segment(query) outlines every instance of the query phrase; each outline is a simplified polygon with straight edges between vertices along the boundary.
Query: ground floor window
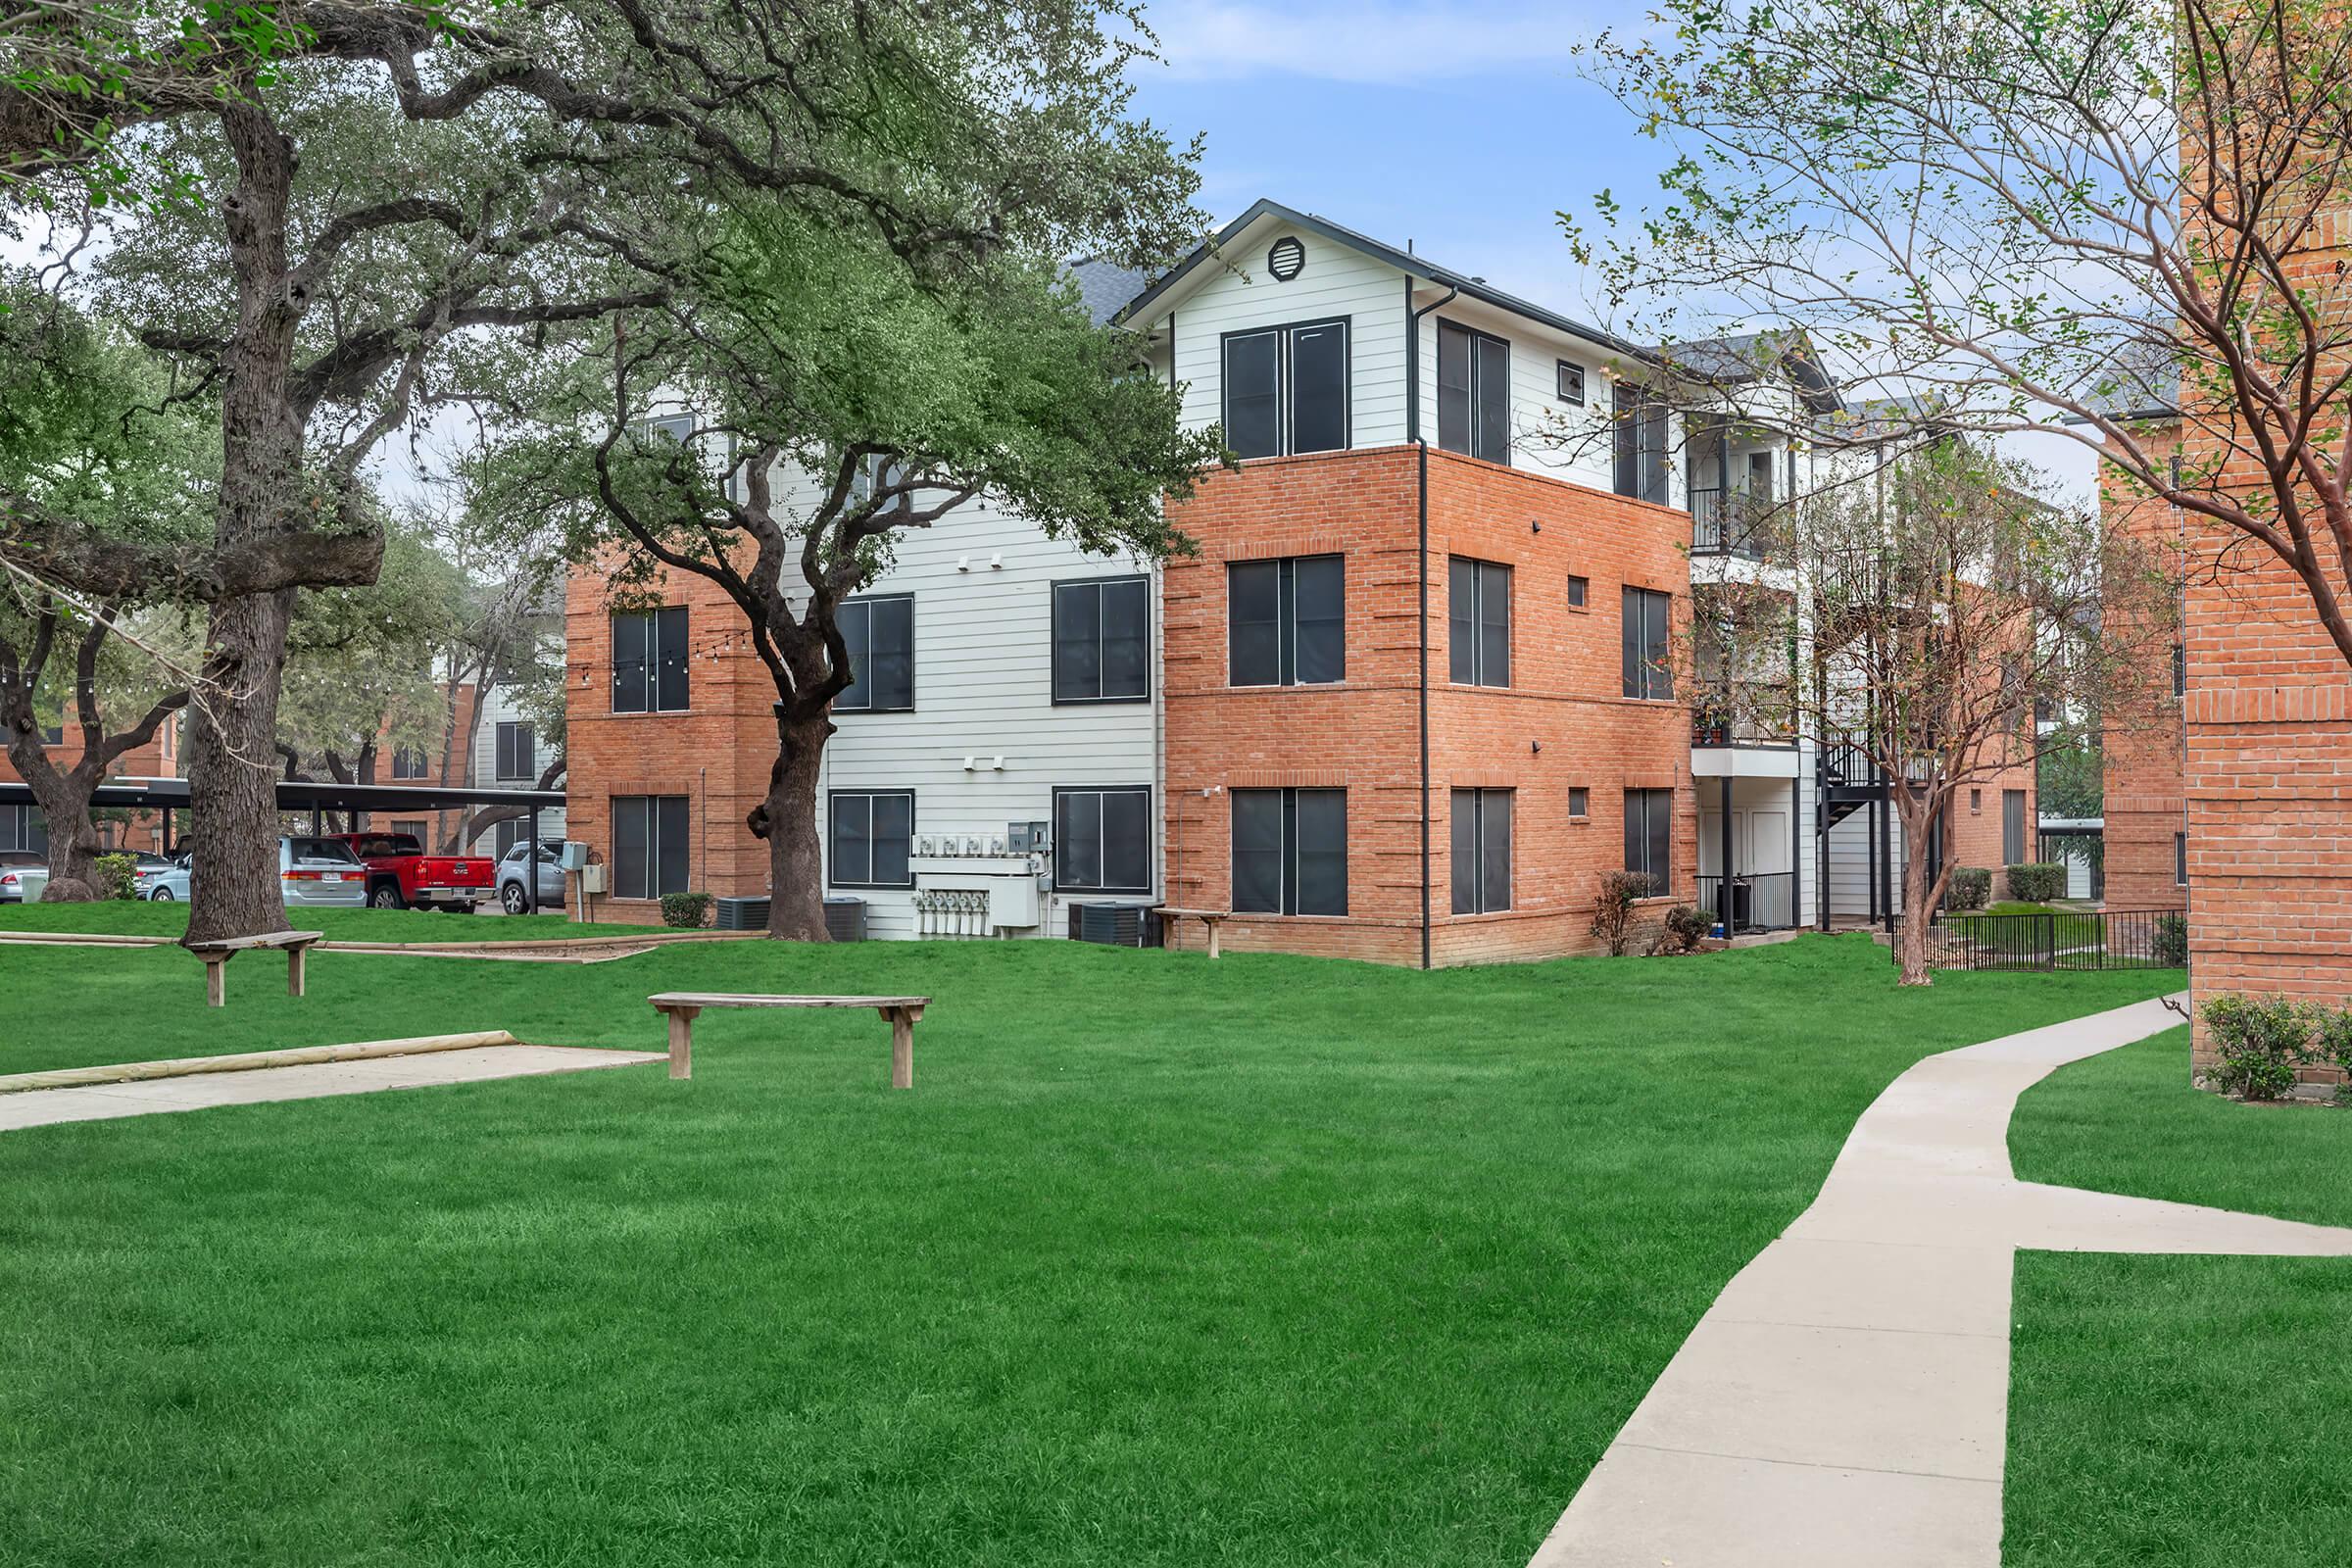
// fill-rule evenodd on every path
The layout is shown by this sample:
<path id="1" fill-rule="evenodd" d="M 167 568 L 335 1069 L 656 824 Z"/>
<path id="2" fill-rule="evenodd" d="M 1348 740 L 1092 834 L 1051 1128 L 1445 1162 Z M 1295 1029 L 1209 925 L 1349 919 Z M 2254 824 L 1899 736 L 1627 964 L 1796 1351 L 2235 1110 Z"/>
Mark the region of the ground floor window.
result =
<path id="1" fill-rule="evenodd" d="M 43 814 L 38 807 L 26 805 L 0 806 L 0 851 L 11 850 L 45 853 L 48 847 L 48 839 Z"/>
<path id="2" fill-rule="evenodd" d="M 625 899 L 647 899 L 690 890 L 688 797 L 612 797 L 612 896 Z"/>
<path id="3" fill-rule="evenodd" d="M 1662 895 L 1671 888 L 1671 848 L 1674 792 L 1670 789 L 1642 789 L 1625 791 L 1625 870 L 1649 877 L 1652 895 Z"/>
<path id="4" fill-rule="evenodd" d="M 912 791 L 888 792 L 833 792 L 829 797 L 831 884 L 846 887 L 902 888 L 914 885 L 909 863 L 916 799 Z"/>
<path id="5" fill-rule="evenodd" d="M 1452 913 L 1461 914 L 1508 910 L 1511 906 L 1511 879 L 1513 792 L 1506 789 L 1456 789 L 1451 792 L 1451 843 Z"/>
<path id="6" fill-rule="evenodd" d="M 501 858 L 517 844 L 526 838 L 528 831 L 528 818 L 511 818 L 495 825 L 495 854 Z"/>
<path id="7" fill-rule="evenodd" d="M 1054 883 L 1057 890 L 1100 893 L 1148 894 L 1152 890 L 1151 790 L 1145 786 L 1101 788 L 1062 788 L 1054 790 Z"/>
<path id="8" fill-rule="evenodd" d="M 1348 914 L 1347 792 L 1337 789 L 1239 789 L 1232 791 L 1232 907 L 1237 911 L 1319 915 Z"/>
<path id="9" fill-rule="evenodd" d="M 2174 860 L 2177 885 L 2184 887 L 2188 884 L 2188 875 L 2185 833 L 2175 833 L 2174 838 Z"/>
<path id="10" fill-rule="evenodd" d="M 392 822 L 390 831 L 395 834 L 405 834 L 416 839 L 420 846 L 427 841 L 428 822 L 421 819 L 397 819 Z"/>
<path id="11" fill-rule="evenodd" d="M 2003 856 L 2005 864 L 2024 864 L 2028 852 L 2026 837 L 2026 810 L 2027 793 L 2022 790 L 2004 790 L 2003 795 Z"/>

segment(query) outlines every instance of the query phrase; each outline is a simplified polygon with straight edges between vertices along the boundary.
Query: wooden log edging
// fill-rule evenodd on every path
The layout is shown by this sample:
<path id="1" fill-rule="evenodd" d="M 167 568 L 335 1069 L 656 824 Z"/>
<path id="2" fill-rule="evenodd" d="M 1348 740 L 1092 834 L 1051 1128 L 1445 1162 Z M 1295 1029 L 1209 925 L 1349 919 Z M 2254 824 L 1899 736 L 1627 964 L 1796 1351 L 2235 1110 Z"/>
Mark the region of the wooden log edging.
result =
<path id="1" fill-rule="evenodd" d="M 518 1044 L 514 1037 L 505 1029 L 345 1044 L 41 1071 L 0 1076 L 0 1094 L 298 1065 L 327 1063 Z"/>

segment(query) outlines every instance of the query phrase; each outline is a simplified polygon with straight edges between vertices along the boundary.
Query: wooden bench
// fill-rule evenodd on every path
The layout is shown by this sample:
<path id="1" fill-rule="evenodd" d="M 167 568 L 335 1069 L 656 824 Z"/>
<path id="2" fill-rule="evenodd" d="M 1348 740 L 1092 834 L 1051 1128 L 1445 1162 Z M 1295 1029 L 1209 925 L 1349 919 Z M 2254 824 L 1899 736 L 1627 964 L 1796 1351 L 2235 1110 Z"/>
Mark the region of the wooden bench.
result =
<path id="1" fill-rule="evenodd" d="M 207 1004 L 217 1007 L 224 1005 L 224 972 L 227 961 L 242 951 L 265 949 L 283 950 L 288 957 L 288 995 L 299 998 L 305 995 L 305 962 L 308 947 L 323 938 L 324 932 L 286 930 L 244 937 L 186 944 L 188 949 L 206 964 Z"/>
<path id="2" fill-rule="evenodd" d="M 1200 920 L 1207 929 L 1207 956 L 1213 960 L 1220 956 L 1219 926 L 1222 922 L 1232 916 L 1230 910 L 1205 910 L 1161 906 L 1154 910 L 1164 918 L 1175 919 L 1192 918 Z"/>
<path id="3" fill-rule="evenodd" d="M 693 1019 L 705 1008 L 723 1007 L 761 1008 L 873 1008 L 892 1025 L 892 1087 L 910 1090 L 912 1081 L 912 1031 L 930 999 L 923 997 L 795 996 L 709 993 L 666 993 L 648 998 L 650 1004 L 668 1017 L 669 1076 L 673 1081 L 691 1078 L 691 1035 Z"/>

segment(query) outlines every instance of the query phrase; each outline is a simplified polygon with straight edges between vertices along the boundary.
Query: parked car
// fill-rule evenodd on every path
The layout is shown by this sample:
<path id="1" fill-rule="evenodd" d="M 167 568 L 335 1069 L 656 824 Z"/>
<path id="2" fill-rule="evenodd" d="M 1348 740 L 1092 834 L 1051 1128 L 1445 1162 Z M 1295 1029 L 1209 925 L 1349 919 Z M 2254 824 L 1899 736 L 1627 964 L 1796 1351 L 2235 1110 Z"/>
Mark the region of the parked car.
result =
<path id="1" fill-rule="evenodd" d="M 349 845 L 333 837 L 292 836 L 279 839 L 279 868 L 284 904 L 289 907 L 363 906 L 368 903 L 368 868 Z"/>
<path id="2" fill-rule="evenodd" d="M 562 912 L 566 897 L 565 875 L 560 864 L 562 840 L 541 840 L 537 850 L 537 904 L 540 908 Z M 502 908 L 511 915 L 527 912 L 524 861 L 530 853 L 527 844 L 517 843 L 501 858 L 498 868 L 498 894 Z"/>
<path id="3" fill-rule="evenodd" d="M 190 896 L 189 869 L 182 861 L 158 856 L 141 855 L 133 878 L 134 894 L 138 899 L 155 902 L 185 902 Z"/>
<path id="4" fill-rule="evenodd" d="M 37 851 L 0 851 L 0 904 L 37 902 L 48 880 L 47 858 Z"/>
<path id="5" fill-rule="evenodd" d="M 494 865 L 489 858 L 474 856 L 428 856 L 414 834 L 372 832 L 334 835 L 330 841 L 344 846 L 366 864 L 366 903 L 373 907 L 393 909 L 414 906 L 470 913 L 478 903 L 494 895 Z"/>

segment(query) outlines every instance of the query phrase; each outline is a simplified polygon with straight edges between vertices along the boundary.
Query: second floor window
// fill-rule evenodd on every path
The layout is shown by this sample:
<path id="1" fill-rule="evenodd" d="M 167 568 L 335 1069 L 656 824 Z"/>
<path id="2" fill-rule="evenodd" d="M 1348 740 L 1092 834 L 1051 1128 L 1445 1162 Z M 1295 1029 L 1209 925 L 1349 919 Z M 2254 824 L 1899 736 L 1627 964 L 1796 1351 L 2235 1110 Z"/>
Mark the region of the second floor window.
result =
<path id="1" fill-rule="evenodd" d="M 654 611 L 612 615 L 612 712 L 685 711 L 689 703 L 688 655 L 688 611 L 682 606 Z"/>
<path id="2" fill-rule="evenodd" d="M 1316 915 L 1345 915 L 1348 911 L 1346 791 L 1335 789 L 1237 789 L 1232 792 L 1232 906 L 1236 911 Z"/>
<path id="3" fill-rule="evenodd" d="M 1152 889 L 1151 789 L 1143 786 L 1111 788 L 1065 788 L 1054 791 L 1054 884 L 1057 891 L 1149 894 Z"/>
<path id="4" fill-rule="evenodd" d="M 1668 409 L 1662 400 L 1621 381 L 1614 392 L 1614 489 L 1616 494 L 1662 505 L 1669 503 L 1668 446 L 1669 442 Z"/>
<path id="5" fill-rule="evenodd" d="M 1229 333 L 1223 340 L 1224 428 L 1227 445 L 1240 458 L 1253 458 L 1346 449 L 1348 443 L 1348 325 L 1345 318 Z"/>
<path id="6" fill-rule="evenodd" d="M 427 776 L 426 757 L 421 748 L 401 746 L 393 752 L 391 775 L 394 780 L 421 780 Z"/>
<path id="7" fill-rule="evenodd" d="M 1623 696 L 1646 700 L 1671 700 L 1673 696 L 1670 638 L 1671 595 L 1662 592 L 1629 587 L 1622 590 L 1622 640 Z"/>
<path id="8" fill-rule="evenodd" d="M 1511 442 L 1508 345 L 1502 340 L 1443 319 L 1437 325 L 1437 360 L 1439 443 L 1442 449 L 1504 465 L 1510 463 Z"/>
<path id="9" fill-rule="evenodd" d="M 531 779 L 536 773 L 535 745 L 533 727 L 530 723 L 502 721 L 496 726 L 496 778 L 503 780 Z"/>
<path id="10" fill-rule="evenodd" d="M 1506 789 L 1456 789 L 1451 792 L 1451 847 L 1452 913 L 1461 914 L 1500 911 L 1511 908 L 1511 867 L 1513 792 Z"/>
<path id="11" fill-rule="evenodd" d="M 1235 563 L 1229 564 L 1229 684 L 1237 687 L 1333 683 L 1345 678 L 1344 557 L 1334 555 Z"/>
<path id="12" fill-rule="evenodd" d="M 1053 701 L 1056 703 L 1133 702 L 1150 698 L 1151 605 L 1149 581 L 1142 576 L 1099 581 L 1058 583 L 1054 586 L 1052 612 Z"/>
<path id="13" fill-rule="evenodd" d="M 851 599 L 839 606 L 838 622 L 849 651 L 852 684 L 835 697 L 832 707 L 838 712 L 911 710 L 914 705 L 913 599 L 911 595 Z"/>
<path id="14" fill-rule="evenodd" d="M 1457 684 L 1504 687 L 1510 686 L 1510 567 L 1455 556 L 1449 563 L 1449 679 Z"/>
<path id="15" fill-rule="evenodd" d="M 1670 789 L 1637 789 L 1624 792 L 1625 867 L 1628 872 L 1648 876 L 1652 896 L 1664 895 L 1671 887 L 1671 851 L 1674 791 Z"/>

